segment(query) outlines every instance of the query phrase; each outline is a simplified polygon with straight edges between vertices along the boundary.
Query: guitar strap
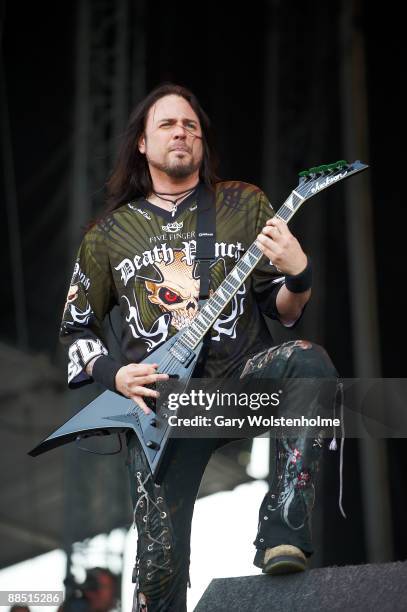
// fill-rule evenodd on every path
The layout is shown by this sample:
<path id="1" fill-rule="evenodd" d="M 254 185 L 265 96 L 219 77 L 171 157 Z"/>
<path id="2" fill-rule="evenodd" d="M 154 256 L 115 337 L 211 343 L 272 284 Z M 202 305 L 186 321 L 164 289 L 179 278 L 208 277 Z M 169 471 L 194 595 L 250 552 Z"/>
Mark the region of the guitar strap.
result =
<path id="1" fill-rule="evenodd" d="M 216 213 L 215 198 L 213 192 L 206 186 L 201 184 L 199 188 L 197 211 L 196 250 L 196 259 L 199 263 L 200 288 L 199 297 L 200 307 L 204 300 L 208 299 L 209 295 L 210 281 L 210 265 L 215 259 L 216 219 Z M 194 372 L 194 377 L 198 377 L 201 375 L 209 348 L 211 335 L 211 328 L 205 335 L 203 339 L 203 347 L 199 357 L 197 365 Z"/>
<path id="2" fill-rule="evenodd" d="M 196 251 L 196 259 L 199 263 L 200 287 L 199 300 L 203 300 L 209 298 L 210 272 L 210 265 L 215 259 L 216 218 L 216 211 L 214 195 L 206 185 L 201 184 L 199 189 L 197 209 Z"/>

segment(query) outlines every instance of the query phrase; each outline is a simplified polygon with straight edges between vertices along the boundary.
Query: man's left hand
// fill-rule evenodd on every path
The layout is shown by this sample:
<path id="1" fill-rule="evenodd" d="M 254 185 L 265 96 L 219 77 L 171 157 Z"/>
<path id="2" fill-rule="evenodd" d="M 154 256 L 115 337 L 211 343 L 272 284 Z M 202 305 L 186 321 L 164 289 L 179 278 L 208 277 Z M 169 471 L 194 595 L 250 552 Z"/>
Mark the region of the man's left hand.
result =
<path id="1" fill-rule="evenodd" d="M 296 275 L 302 272 L 305 268 L 307 264 L 307 257 L 298 241 L 289 230 L 287 224 L 282 220 L 277 218 L 273 218 L 268 220 L 261 233 L 257 236 L 257 245 L 266 257 L 276 266 L 278 270 L 285 274 Z"/>

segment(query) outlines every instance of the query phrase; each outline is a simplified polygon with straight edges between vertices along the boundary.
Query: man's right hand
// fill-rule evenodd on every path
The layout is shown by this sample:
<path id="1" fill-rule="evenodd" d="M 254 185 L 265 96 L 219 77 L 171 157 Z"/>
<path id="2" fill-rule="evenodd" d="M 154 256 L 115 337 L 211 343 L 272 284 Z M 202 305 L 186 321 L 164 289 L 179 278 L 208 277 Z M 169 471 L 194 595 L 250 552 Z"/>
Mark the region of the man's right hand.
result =
<path id="1" fill-rule="evenodd" d="M 152 411 L 144 401 L 143 396 L 158 398 L 159 392 L 144 386 L 154 383 L 161 380 L 168 380 L 168 374 L 160 374 L 156 372 L 158 365 L 156 362 L 151 364 L 130 364 L 119 369 L 116 374 L 115 379 L 115 385 L 117 390 L 125 396 L 133 400 L 146 414 L 150 414 Z"/>

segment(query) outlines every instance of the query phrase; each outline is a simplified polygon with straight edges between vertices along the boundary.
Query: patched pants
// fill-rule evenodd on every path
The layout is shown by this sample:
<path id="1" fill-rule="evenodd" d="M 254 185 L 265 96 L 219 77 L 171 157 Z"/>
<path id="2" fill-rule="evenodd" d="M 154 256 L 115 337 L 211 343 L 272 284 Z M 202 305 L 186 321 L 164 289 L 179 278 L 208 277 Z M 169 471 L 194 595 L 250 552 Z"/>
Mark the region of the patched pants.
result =
<path id="1" fill-rule="evenodd" d="M 139 611 L 139 592 L 147 598 L 147 612 L 185 612 L 187 586 L 189 582 L 190 539 L 193 510 L 202 476 L 213 452 L 234 439 L 202 438 L 173 438 L 166 460 L 167 466 L 161 485 L 154 484 L 147 463 L 136 436 L 132 435 L 128 442 L 128 465 L 135 523 L 139 534 L 133 580 L 136 584 L 134 597 L 133 612 Z M 312 554 L 311 517 L 315 491 L 315 479 L 324 443 L 322 433 L 311 438 L 306 430 L 302 430 L 300 435 L 292 437 L 281 436 L 276 439 L 276 462 L 270 488 L 261 504 L 256 538 L 254 542 L 256 549 L 254 564 L 261 568 L 265 549 L 282 544 L 291 544 L 301 548 L 308 557 Z M 309 418 L 316 415 L 323 403 L 333 405 L 338 375 L 329 357 L 323 348 L 305 341 L 295 340 L 268 349 L 249 359 L 239 376 L 242 381 L 257 378 L 313 379 L 308 386 L 299 381 L 290 381 L 288 398 L 285 404 L 288 415 L 302 414 Z M 327 385 L 327 379 L 333 382 Z"/>

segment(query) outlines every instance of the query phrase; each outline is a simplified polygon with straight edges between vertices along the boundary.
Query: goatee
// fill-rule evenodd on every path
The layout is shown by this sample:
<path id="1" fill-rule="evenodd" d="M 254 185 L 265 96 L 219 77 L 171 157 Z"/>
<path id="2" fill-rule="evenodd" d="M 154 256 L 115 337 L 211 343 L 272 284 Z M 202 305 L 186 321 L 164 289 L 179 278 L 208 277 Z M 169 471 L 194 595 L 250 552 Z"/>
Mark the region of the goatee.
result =
<path id="1" fill-rule="evenodd" d="M 194 173 L 200 166 L 202 162 L 196 163 L 191 160 L 189 163 L 161 164 L 148 159 L 149 164 L 155 168 L 167 174 L 169 177 L 179 179 L 186 178 Z"/>

